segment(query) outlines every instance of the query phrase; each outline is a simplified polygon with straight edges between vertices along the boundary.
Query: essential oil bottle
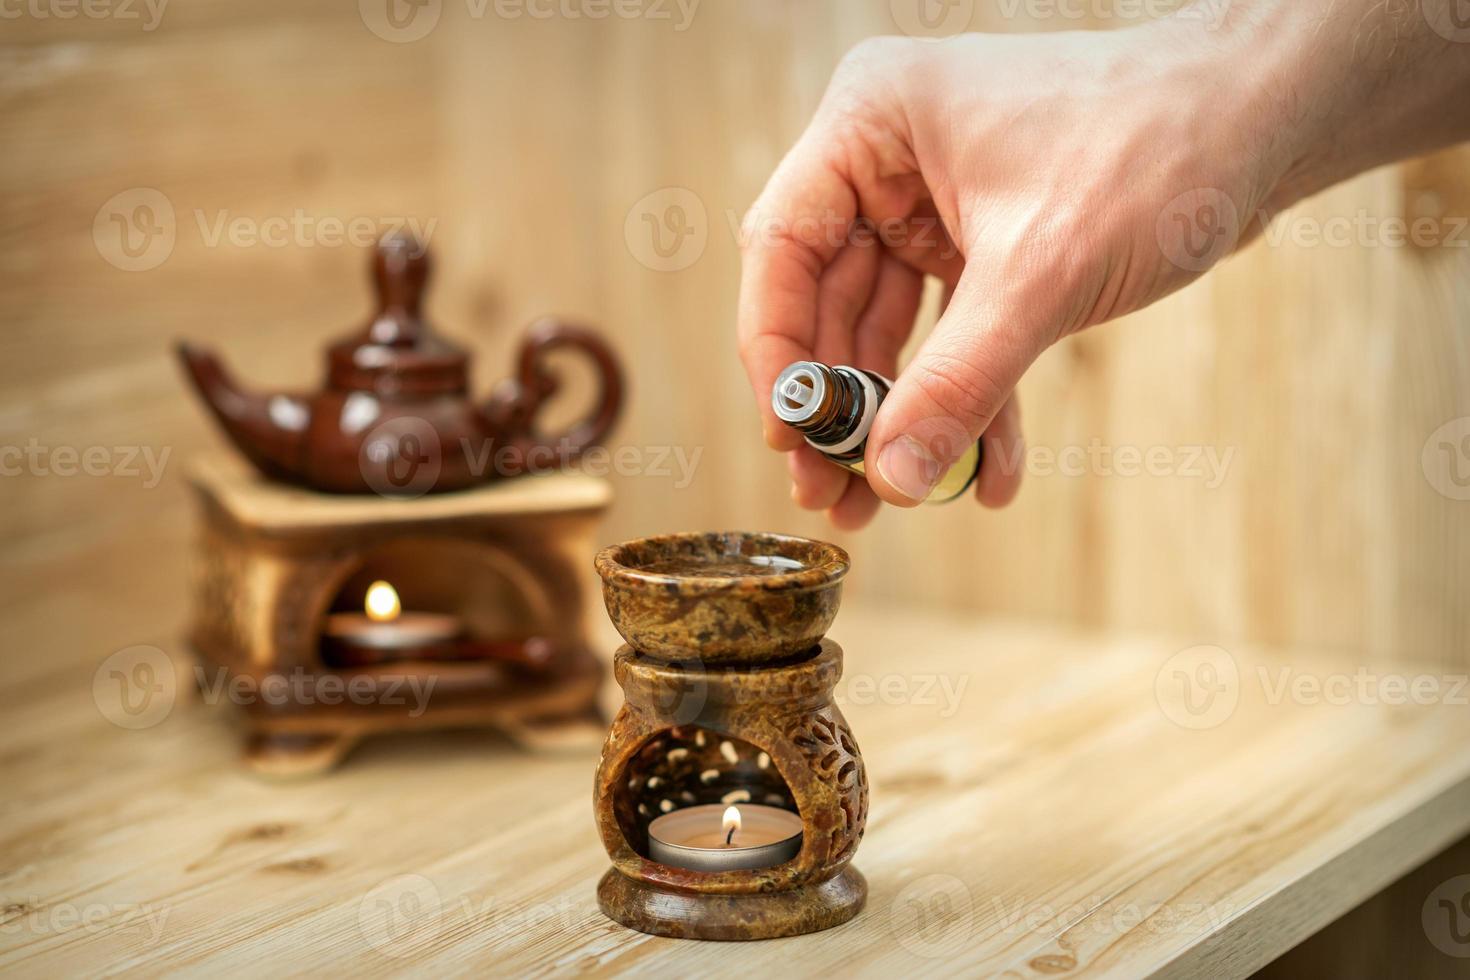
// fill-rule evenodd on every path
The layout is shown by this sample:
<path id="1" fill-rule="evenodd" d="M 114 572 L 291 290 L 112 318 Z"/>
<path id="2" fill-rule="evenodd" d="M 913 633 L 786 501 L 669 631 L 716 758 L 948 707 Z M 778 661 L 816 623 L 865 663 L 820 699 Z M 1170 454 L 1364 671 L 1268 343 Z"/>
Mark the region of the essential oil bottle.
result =
<path id="1" fill-rule="evenodd" d="M 808 443 L 839 466 L 863 476 L 866 442 L 878 408 L 893 384 L 881 375 L 846 366 L 830 366 L 814 361 L 797 361 L 780 372 L 772 391 L 772 407 L 781 420 L 804 434 Z M 977 441 L 943 474 L 926 499 L 929 503 L 944 502 L 960 496 L 974 481 L 981 465 L 982 447 Z"/>

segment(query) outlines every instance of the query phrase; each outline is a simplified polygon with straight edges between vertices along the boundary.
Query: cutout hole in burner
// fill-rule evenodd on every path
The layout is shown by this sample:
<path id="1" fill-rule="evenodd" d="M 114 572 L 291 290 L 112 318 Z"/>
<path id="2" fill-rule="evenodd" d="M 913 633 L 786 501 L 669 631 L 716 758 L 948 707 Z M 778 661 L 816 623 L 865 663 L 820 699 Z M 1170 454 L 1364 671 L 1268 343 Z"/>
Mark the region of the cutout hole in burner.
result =
<path id="1" fill-rule="evenodd" d="M 630 758 L 614 794 L 614 809 L 621 831 L 633 850 L 643 857 L 649 857 L 648 827 L 656 818 L 682 808 L 710 804 L 758 804 L 798 812 L 790 788 L 770 755 L 761 747 L 734 736 L 693 724 L 664 729 L 649 738 Z"/>

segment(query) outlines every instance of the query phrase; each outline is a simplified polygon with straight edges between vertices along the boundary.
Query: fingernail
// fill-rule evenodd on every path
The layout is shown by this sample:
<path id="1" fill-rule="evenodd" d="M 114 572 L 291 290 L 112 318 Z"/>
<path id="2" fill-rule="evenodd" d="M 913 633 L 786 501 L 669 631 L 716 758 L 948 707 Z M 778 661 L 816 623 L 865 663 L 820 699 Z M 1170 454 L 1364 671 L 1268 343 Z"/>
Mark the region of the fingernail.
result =
<path id="1" fill-rule="evenodd" d="M 920 443 L 906 434 L 891 441 L 880 453 L 877 463 L 879 472 L 885 481 L 905 496 L 915 501 L 920 501 L 926 498 L 941 476 L 941 465 Z"/>

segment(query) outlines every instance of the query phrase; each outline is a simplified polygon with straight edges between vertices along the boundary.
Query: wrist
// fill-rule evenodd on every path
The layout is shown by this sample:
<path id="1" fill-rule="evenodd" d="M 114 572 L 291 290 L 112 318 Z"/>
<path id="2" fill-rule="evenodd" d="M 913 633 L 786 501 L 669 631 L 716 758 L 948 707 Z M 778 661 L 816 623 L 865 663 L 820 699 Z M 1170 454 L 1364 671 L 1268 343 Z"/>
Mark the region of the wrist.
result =
<path id="1" fill-rule="evenodd" d="M 1250 198 L 1237 204 L 1277 211 L 1335 181 L 1330 163 L 1339 156 L 1340 121 L 1333 119 L 1326 94 L 1350 81 L 1327 77 L 1323 69 L 1333 64 L 1318 55 L 1330 32 L 1322 30 L 1325 11 L 1318 0 L 1202 0 L 1157 23 L 1166 43 L 1183 52 L 1184 72 L 1210 120 L 1208 137 L 1215 148 L 1239 169 L 1234 175 Z"/>

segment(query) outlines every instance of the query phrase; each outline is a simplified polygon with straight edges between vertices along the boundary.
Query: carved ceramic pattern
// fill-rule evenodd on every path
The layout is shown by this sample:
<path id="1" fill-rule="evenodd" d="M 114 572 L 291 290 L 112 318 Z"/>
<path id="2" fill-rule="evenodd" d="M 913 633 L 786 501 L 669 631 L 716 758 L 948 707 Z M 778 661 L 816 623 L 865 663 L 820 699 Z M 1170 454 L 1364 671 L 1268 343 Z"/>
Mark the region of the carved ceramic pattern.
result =
<path id="1" fill-rule="evenodd" d="M 865 768 L 859 749 L 845 721 L 835 709 L 827 708 L 799 719 L 786 733 L 792 743 L 806 753 L 812 771 L 835 787 L 842 823 L 829 829 L 829 862 L 836 863 L 848 860 L 864 834 L 868 807 L 868 789 Z"/>

